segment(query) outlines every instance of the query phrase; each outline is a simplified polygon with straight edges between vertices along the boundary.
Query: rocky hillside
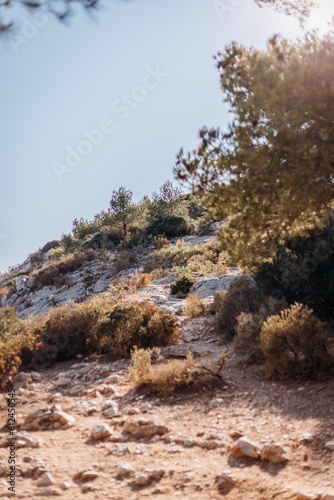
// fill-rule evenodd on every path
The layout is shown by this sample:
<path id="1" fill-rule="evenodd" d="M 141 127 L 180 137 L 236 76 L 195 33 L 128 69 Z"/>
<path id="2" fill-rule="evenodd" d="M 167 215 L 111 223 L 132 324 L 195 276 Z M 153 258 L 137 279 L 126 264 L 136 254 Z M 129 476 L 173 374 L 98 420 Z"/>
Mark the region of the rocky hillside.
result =
<path id="1" fill-rule="evenodd" d="M 41 314 L 46 314 L 51 307 L 62 305 L 69 301 L 80 302 L 102 292 L 106 292 L 116 280 L 128 279 L 152 269 L 161 271 L 163 278 L 152 280 L 155 286 L 171 283 L 175 280 L 173 261 L 155 262 L 155 254 L 160 253 L 155 246 L 148 246 L 140 250 L 129 251 L 117 250 L 104 252 L 98 251 L 91 251 L 81 254 L 75 255 L 72 262 L 54 260 L 52 256 L 52 247 L 57 247 L 58 242 L 50 242 L 36 254 L 29 256 L 22 264 L 17 266 L 6 273 L 0 275 L 1 306 L 11 306 L 15 307 L 20 317 L 26 318 L 30 315 Z M 191 292 L 202 298 L 211 297 L 217 290 L 227 290 L 230 283 L 241 271 L 236 268 L 226 268 L 224 275 L 218 275 L 213 272 L 210 276 L 199 276 Z M 199 254 L 217 245 L 216 238 L 212 236 L 187 236 L 172 242 L 170 246 L 179 247 L 180 253 L 197 248 Z M 158 304 L 170 307 L 176 301 L 168 295 L 164 298 L 156 299 Z"/>
<path id="2" fill-rule="evenodd" d="M 174 344 L 161 347 L 152 361 L 152 368 L 168 376 L 168 370 L 187 362 L 191 352 L 191 370 L 185 373 L 194 380 L 205 377 L 206 383 L 197 386 L 191 382 L 186 390 L 150 390 L 150 386 L 135 388 L 130 358 L 112 361 L 105 355 L 77 356 L 72 360 L 36 370 L 23 370 L 13 378 L 15 406 L 15 493 L 8 490 L 9 458 L 11 438 L 8 434 L 7 393 L 3 393 L 1 401 L 2 428 L 0 432 L 0 498 L 36 499 L 56 496 L 66 499 L 141 499 L 147 497 L 170 498 L 267 500 L 271 499 L 334 500 L 334 435 L 334 382 L 277 382 L 266 380 L 261 364 L 249 364 L 245 356 L 236 353 L 214 327 L 213 303 L 215 291 L 226 290 L 242 271 L 219 262 L 215 253 L 215 235 L 202 237 L 188 236 L 159 247 L 147 246 L 139 251 L 96 252 L 77 255 L 73 261 L 52 258 L 52 248 L 41 250 L 36 265 L 36 255 L 31 256 L 20 266 L 1 276 L 2 306 L 14 305 L 22 319 L 37 314 L 46 314 L 50 308 L 71 301 L 81 302 L 96 296 L 115 296 L 118 301 L 149 302 L 176 316 L 179 329 L 179 340 Z M 176 281 L 181 269 L 188 268 L 196 279 L 189 293 L 200 298 L 201 308 L 194 313 L 188 298 L 171 295 L 170 285 Z"/>

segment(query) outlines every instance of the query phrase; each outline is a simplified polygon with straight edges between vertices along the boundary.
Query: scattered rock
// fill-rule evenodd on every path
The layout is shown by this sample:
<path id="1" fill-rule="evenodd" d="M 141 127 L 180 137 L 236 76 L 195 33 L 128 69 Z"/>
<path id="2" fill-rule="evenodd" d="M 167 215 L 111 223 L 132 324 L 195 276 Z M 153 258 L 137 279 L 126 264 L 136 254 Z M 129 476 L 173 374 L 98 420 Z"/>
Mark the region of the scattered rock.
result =
<path id="1" fill-rule="evenodd" d="M 330 449 L 328 450 L 334 451 L 334 440 L 330 440 L 332 441 L 328 441 L 325 445 L 325 448 Z"/>
<path id="2" fill-rule="evenodd" d="M 96 440 L 96 441 L 104 439 L 110 437 L 113 433 L 113 431 L 108 425 L 104 424 L 99 424 L 92 429 L 91 434 L 92 439 Z"/>
<path id="3" fill-rule="evenodd" d="M 95 471 L 91 469 L 86 469 L 84 470 L 79 472 L 74 476 L 74 480 L 77 480 L 85 482 L 87 481 L 91 481 L 97 478 L 99 474 Z"/>
<path id="4" fill-rule="evenodd" d="M 53 478 L 50 473 L 44 473 L 37 482 L 37 485 L 41 487 L 45 487 L 50 486 L 55 482 Z"/>
<path id="5" fill-rule="evenodd" d="M 130 434 L 136 437 L 141 437 L 150 439 L 156 435 L 163 435 L 169 433 L 168 428 L 162 425 L 157 425 L 152 421 L 148 421 L 141 420 L 137 421 L 129 421 L 125 422 L 123 432 Z"/>
<path id="6" fill-rule="evenodd" d="M 261 448 L 260 454 L 261 460 L 266 460 L 273 463 L 284 463 L 288 461 L 289 459 L 286 454 L 286 452 L 280 445 L 276 444 L 272 444 L 270 445 L 266 445 Z"/>
<path id="7" fill-rule="evenodd" d="M 130 476 L 133 472 L 130 465 L 126 463 L 124 464 L 120 464 L 122 465 L 118 466 L 115 472 L 115 477 L 118 479 Z"/>
<path id="8" fill-rule="evenodd" d="M 65 491 L 71 488 L 72 486 L 72 484 L 70 482 L 66 481 L 65 481 L 60 484 L 60 488 Z"/>
<path id="9" fill-rule="evenodd" d="M 54 407 L 50 408 L 46 408 L 35 411 L 27 415 L 23 423 L 20 427 L 25 430 L 38 430 L 52 428 L 61 428 L 66 429 L 74 425 L 76 421 L 74 417 L 62 411 L 60 407 Z"/>
<path id="10" fill-rule="evenodd" d="M 245 437 L 241 439 L 232 447 L 231 451 L 231 455 L 235 458 L 243 458 L 247 457 L 254 458 L 258 458 L 259 456 L 259 449 L 257 445 Z"/>
<path id="11" fill-rule="evenodd" d="M 220 488 L 232 485 L 232 486 L 236 485 L 236 479 L 232 476 L 230 471 L 224 471 L 223 473 L 218 476 L 217 475 L 216 481 L 218 485 Z"/>
<path id="12" fill-rule="evenodd" d="M 225 401 L 221 398 L 215 398 L 214 400 L 213 398 L 209 404 L 209 409 L 211 409 L 221 406 L 224 402 Z"/>
<path id="13" fill-rule="evenodd" d="M 71 379 L 64 377 L 59 377 L 54 383 L 55 386 L 58 387 L 65 387 L 69 386 L 72 382 Z"/>

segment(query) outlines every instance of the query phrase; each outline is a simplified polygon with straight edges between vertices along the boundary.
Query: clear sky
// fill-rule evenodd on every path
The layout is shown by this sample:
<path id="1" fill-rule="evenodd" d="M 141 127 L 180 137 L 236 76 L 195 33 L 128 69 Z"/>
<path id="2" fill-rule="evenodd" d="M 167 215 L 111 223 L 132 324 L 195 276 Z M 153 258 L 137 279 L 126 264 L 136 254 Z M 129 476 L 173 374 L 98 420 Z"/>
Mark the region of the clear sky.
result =
<path id="1" fill-rule="evenodd" d="M 263 48 L 267 39 L 276 32 L 292 38 L 302 34 L 297 21 L 267 8 L 259 9 L 253 0 L 219 0 L 223 8 L 218 16 L 214 0 L 136 0 L 108 2 L 92 22 L 86 14 L 79 14 L 71 20 L 70 26 L 65 26 L 46 16 L 33 18 L 34 26 L 28 25 L 29 16 L 24 14 L 15 40 L 0 43 L 1 72 L 0 93 L 1 164 L 0 171 L 0 271 L 18 263 L 49 240 L 58 238 L 71 229 L 74 218 L 93 218 L 94 214 L 107 209 L 112 191 L 123 185 L 133 191 L 136 200 L 157 189 L 167 178 L 171 179 L 175 157 L 180 147 L 190 149 L 196 146 L 198 130 L 204 125 L 213 126 L 226 124 L 228 119 L 213 58 L 215 53 L 233 40 Z M 312 19 L 310 26 L 325 27 L 325 18 L 334 14 L 333 0 L 323 0 L 323 7 Z"/>

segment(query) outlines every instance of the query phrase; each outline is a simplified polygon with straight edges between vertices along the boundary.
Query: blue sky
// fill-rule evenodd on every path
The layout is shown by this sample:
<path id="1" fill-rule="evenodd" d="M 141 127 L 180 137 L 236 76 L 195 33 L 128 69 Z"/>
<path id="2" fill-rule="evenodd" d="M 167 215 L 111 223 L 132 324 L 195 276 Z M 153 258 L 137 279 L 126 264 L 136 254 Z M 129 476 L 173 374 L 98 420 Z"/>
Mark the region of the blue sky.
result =
<path id="1" fill-rule="evenodd" d="M 97 213 L 107 208 L 113 190 L 123 185 L 133 190 L 136 201 L 157 189 L 167 178 L 171 178 L 175 157 L 180 147 L 190 149 L 196 146 L 198 130 L 203 126 L 225 125 L 228 119 L 213 58 L 215 53 L 233 40 L 263 48 L 267 39 L 276 32 L 291 37 L 302 34 L 297 21 L 267 8 L 259 9 L 252 0 L 222 0 L 226 13 L 219 16 L 211 0 L 135 0 L 108 2 L 93 22 L 81 12 L 71 20 L 70 26 L 65 26 L 46 16 L 33 19 L 33 26 L 27 24 L 29 16 L 24 14 L 17 32 L 22 37 L 0 45 L 1 70 L 0 93 L 1 160 L 0 177 L 0 271 L 23 261 L 28 255 L 48 241 L 70 231 L 73 219 L 82 217 L 90 219 Z M 331 0 L 324 1 L 324 7 L 314 16 L 310 26 L 324 26 L 325 17 L 334 12 Z M 87 135 L 95 144 L 87 143 Z"/>

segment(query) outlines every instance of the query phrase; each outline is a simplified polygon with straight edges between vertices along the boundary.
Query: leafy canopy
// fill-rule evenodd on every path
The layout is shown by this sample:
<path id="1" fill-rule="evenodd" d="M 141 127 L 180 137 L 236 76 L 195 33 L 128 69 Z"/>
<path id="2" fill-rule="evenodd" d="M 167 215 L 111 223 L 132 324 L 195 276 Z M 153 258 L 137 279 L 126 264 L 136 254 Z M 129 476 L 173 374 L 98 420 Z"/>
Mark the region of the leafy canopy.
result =
<path id="1" fill-rule="evenodd" d="M 16 29 L 19 25 L 26 10 L 33 14 L 37 13 L 41 11 L 62 21 L 68 21 L 76 12 L 76 7 L 80 5 L 87 13 L 91 14 L 102 6 L 102 0 L 4 0 L 0 2 L 0 34 L 10 32 L 16 33 Z M 301 21 L 308 15 L 315 4 L 314 0 L 254 0 L 259 5 L 273 5 L 276 9 L 298 17 Z M 124 3 L 129 0 L 123 0 Z"/>
<path id="2" fill-rule="evenodd" d="M 177 157 L 176 176 L 190 185 L 195 193 L 202 196 L 205 204 L 218 219 L 228 221 L 220 234 L 223 247 L 228 250 L 232 258 L 245 267 L 251 268 L 259 262 L 270 261 L 275 252 L 275 244 L 284 238 L 298 234 L 306 234 L 307 230 L 322 224 L 327 212 L 333 207 L 334 191 L 334 91 L 333 78 L 334 56 L 334 31 L 322 37 L 312 34 L 306 34 L 304 39 L 293 44 L 276 36 L 270 40 L 265 50 L 248 49 L 236 43 L 230 45 L 216 57 L 222 88 L 234 118 L 226 131 L 205 128 L 200 131 L 200 145 L 196 150 L 186 156 L 182 149 Z"/>

